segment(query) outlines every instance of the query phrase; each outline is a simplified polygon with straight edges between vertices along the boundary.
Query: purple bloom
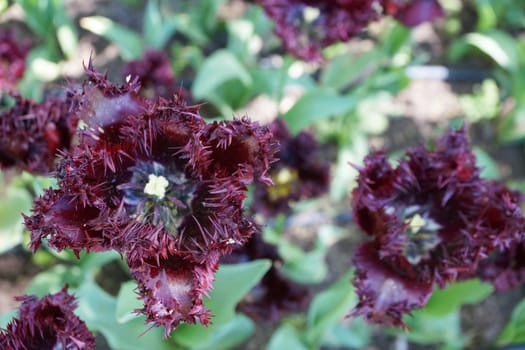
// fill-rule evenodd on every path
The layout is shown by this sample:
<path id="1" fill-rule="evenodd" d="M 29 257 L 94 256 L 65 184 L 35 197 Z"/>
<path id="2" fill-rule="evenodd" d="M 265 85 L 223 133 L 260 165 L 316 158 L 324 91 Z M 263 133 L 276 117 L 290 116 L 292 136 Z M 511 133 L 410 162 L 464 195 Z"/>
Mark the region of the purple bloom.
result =
<path id="1" fill-rule="evenodd" d="M 437 0 L 382 0 L 384 9 L 386 13 L 395 17 L 401 23 L 408 27 L 413 27 L 427 21 L 432 21 L 444 16 L 444 11 L 443 9 Z"/>
<path id="2" fill-rule="evenodd" d="M 375 0 L 335 0 L 331 1 L 311 0 L 258 0 L 270 18 L 276 23 L 275 32 L 282 40 L 289 52 L 299 58 L 312 61 L 321 59 L 320 53 L 321 49 L 338 41 L 347 41 L 359 33 L 371 21 L 378 17 L 378 12 L 374 5 Z"/>
<path id="3" fill-rule="evenodd" d="M 327 46 L 340 41 L 347 41 L 359 34 L 370 22 L 377 19 L 382 15 L 392 15 L 406 26 L 413 27 L 425 21 L 433 20 L 444 15 L 443 10 L 436 0 L 334 0 L 330 1 L 312 0 L 256 0 L 265 10 L 267 14 L 276 24 L 275 31 L 291 54 L 299 58 L 309 61 L 321 60 L 321 50 Z"/>
<path id="4" fill-rule="evenodd" d="M 272 266 L 262 279 L 238 305 L 238 310 L 246 314 L 256 320 L 264 320 L 272 322 L 277 322 L 285 315 L 291 313 L 296 313 L 304 310 L 308 303 L 310 298 L 309 293 L 307 288 L 292 281 L 284 276 L 279 267 L 284 262 L 279 254 L 276 246 L 264 242 L 260 234 L 254 234 L 245 245 L 236 249 L 229 255 L 225 256 L 221 259 L 221 263 L 238 263 L 260 259 L 268 259 L 272 261 Z"/>
<path id="5" fill-rule="evenodd" d="M 29 50 L 29 46 L 27 42 L 22 43 L 15 38 L 14 30 L 0 30 L 0 92 L 3 90 L 9 90 L 15 87 L 17 82 L 24 75 L 25 67 L 25 60 L 27 53 Z"/>
<path id="6" fill-rule="evenodd" d="M 278 161 L 272 164 L 270 168 L 270 176 L 275 184 L 269 188 L 260 183 L 256 184 L 253 203 L 251 209 L 253 213 L 260 213 L 269 217 L 281 213 L 285 213 L 290 210 L 290 204 L 299 200 L 315 197 L 326 192 L 329 186 L 329 163 L 323 160 L 317 143 L 313 135 L 307 132 L 302 132 L 295 136 L 291 136 L 283 120 L 277 119 L 269 125 L 271 131 L 280 144 L 280 148 L 277 154 Z"/>
<path id="7" fill-rule="evenodd" d="M 497 290 L 503 291 L 507 291 L 525 282 L 525 241 L 517 242 L 514 242 L 507 248 L 502 251 L 497 251 L 491 254 L 491 256 L 480 263 L 479 272 L 480 277 L 484 280 L 492 283 Z"/>
<path id="8" fill-rule="evenodd" d="M 0 114 L 0 168 L 14 167 L 36 174 L 48 174 L 54 170 L 56 158 L 58 153 L 68 150 L 71 146 L 73 135 L 76 129 L 78 119 L 71 113 L 72 101 L 67 98 L 50 97 L 40 104 L 17 95 L 13 95 L 15 102 L 14 106 Z"/>
<path id="9" fill-rule="evenodd" d="M 50 246 L 57 250 L 72 249 L 77 255 L 81 250 L 100 251 L 113 249 L 125 255 L 132 274 L 139 284 L 139 292 L 146 306 L 141 310 L 154 325 L 165 325 L 167 334 L 180 323 L 208 322 L 209 312 L 202 306 L 202 294 L 211 287 L 218 257 L 245 243 L 258 229 L 243 213 L 246 185 L 255 180 L 268 182 L 266 175 L 268 164 L 272 161 L 276 146 L 268 130 L 246 120 L 223 121 L 207 125 L 198 113 L 198 107 L 187 106 L 176 94 L 170 99 L 147 100 L 138 95 L 135 80 L 119 87 L 108 82 L 105 77 L 88 68 L 88 81 L 76 98 L 79 108 L 75 111 L 85 126 L 79 135 L 79 144 L 63 155 L 57 170 L 58 189 L 50 189 L 35 202 L 32 217 L 26 217 L 26 225 L 31 232 L 31 248 L 37 250 L 43 238 L 47 238 Z"/>
<path id="10" fill-rule="evenodd" d="M 170 255 L 165 257 L 152 255 L 146 259 L 143 258 L 140 264 L 136 263 L 130 266 L 132 275 L 137 282 L 140 296 L 144 303 L 144 308 L 136 311 L 147 314 L 147 322 L 151 323 L 156 326 L 165 325 L 165 336 L 167 337 L 172 329 L 176 328 L 182 321 L 191 324 L 199 322 L 205 325 L 209 324 L 210 312 L 205 309 L 202 299 L 203 295 L 209 296 L 206 292 L 213 287 L 214 274 L 218 267 L 217 261 L 219 254 L 211 251 L 204 261 L 199 263 L 184 259 L 176 255 L 176 250 Z"/>
<path id="11" fill-rule="evenodd" d="M 357 270 L 354 282 L 361 300 L 354 311 L 354 315 L 364 315 L 370 320 L 398 326 L 403 324 L 401 315 L 424 305 L 430 296 L 434 286 L 445 287 L 449 282 L 474 276 L 480 261 L 497 249 L 507 247 L 520 236 L 525 222 L 519 206 L 521 199 L 518 193 L 510 190 L 498 183 L 480 178 L 474 155 L 468 145 L 465 129 L 457 131 L 449 131 L 431 151 L 421 147 L 408 152 L 395 168 L 390 165 L 384 152 L 377 151 L 366 157 L 364 167 L 360 169 L 357 188 L 353 192 L 352 208 L 356 223 L 373 239 L 359 248 L 354 258 Z"/>
<path id="12" fill-rule="evenodd" d="M 18 316 L 8 324 L 6 329 L 0 329 L 0 345 L 2 350 L 17 350 L 28 349 L 51 350 L 57 349 L 78 350 L 84 350 L 95 349 L 95 337 L 90 332 L 83 321 L 78 318 L 73 312 L 76 307 L 76 303 L 74 297 L 68 294 L 66 285 L 59 293 L 49 295 L 39 299 L 35 296 L 28 296 L 16 297 L 22 303 L 18 311 Z"/>
<path id="13" fill-rule="evenodd" d="M 132 61 L 126 64 L 123 70 L 123 75 L 132 79 L 137 78 L 140 85 L 140 91 L 143 96 L 151 98 L 157 96 L 168 98 L 177 93 L 183 95 L 183 97 L 188 97 L 189 93 L 181 87 L 177 87 L 169 56 L 164 51 L 150 49 L 145 52 L 143 58 Z"/>

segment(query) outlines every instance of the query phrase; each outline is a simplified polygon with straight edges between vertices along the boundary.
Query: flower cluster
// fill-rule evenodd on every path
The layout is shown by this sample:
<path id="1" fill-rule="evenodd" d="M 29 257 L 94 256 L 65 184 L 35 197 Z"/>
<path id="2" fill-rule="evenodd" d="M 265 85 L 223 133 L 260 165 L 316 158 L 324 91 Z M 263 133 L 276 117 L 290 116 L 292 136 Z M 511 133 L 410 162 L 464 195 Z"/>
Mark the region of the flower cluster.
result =
<path id="1" fill-rule="evenodd" d="M 309 293 L 307 288 L 292 281 L 285 277 L 279 268 L 283 262 L 276 246 L 266 243 L 260 234 L 257 234 L 252 236 L 248 242 L 243 246 L 233 251 L 232 254 L 225 256 L 221 259 L 221 263 L 237 263 L 261 259 L 268 259 L 272 261 L 272 266 L 259 283 L 238 305 L 238 310 L 258 321 L 263 320 L 271 322 L 277 322 L 286 314 L 299 312 L 305 309 L 309 300 Z"/>
<path id="2" fill-rule="evenodd" d="M 443 16 L 443 11 L 437 0 L 335 0 L 331 1 L 313 0 L 258 0 L 268 15 L 276 24 L 275 32 L 280 37 L 290 53 L 299 58 L 310 61 L 319 60 L 321 56 L 320 52 L 324 47 L 339 41 L 347 41 L 361 32 L 370 22 L 379 18 L 381 14 L 393 15 L 404 24 L 408 26 L 414 26 L 422 22 L 434 19 Z"/>
<path id="3" fill-rule="evenodd" d="M 353 315 L 363 315 L 371 321 L 398 326 L 403 324 L 402 315 L 424 305 L 432 294 L 434 286 L 444 287 L 449 282 L 475 276 L 480 262 L 492 253 L 509 248 L 516 241 L 520 241 L 525 223 L 520 207 L 521 199 L 520 195 L 499 183 L 482 179 L 473 154 L 468 145 L 465 129 L 449 132 L 439 140 L 433 150 L 418 147 L 408 152 L 395 168 L 391 166 L 384 152 L 377 151 L 366 157 L 364 167 L 360 169 L 357 188 L 353 192 L 352 208 L 355 221 L 372 239 L 359 247 L 354 258 L 356 277 L 354 281 L 359 297 L 359 303 L 353 311 Z"/>
<path id="4" fill-rule="evenodd" d="M 58 189 L 50 189 L 34 203 L 33 214 L 24 221 L 31 234 L 31 248 L 36 251 L 45 237 L 50 246 L 58 251 L 70 247 L 77 255 L 81 250 L 92 251 L 115 250 L 124 255 L 145 306 L 140 312 L 146 314 L 148 322 L 166 327 L 166 335 L 181 322 L 208 324 L 209 312 L 203 307 L 202 298 L 211 287 L 220 256 L 245 243 L 257 229 L 254 223 L 243 214 L 246 186 L 255 180 L 270 183 L 267 172 L 277 147 L 269 130 L 245 119 L 206 124 L 196 107 L 188 106 L 176 94 L 170 99 L 159 98 L 153 102 L 138 95 L 139 87 L 134 78 L 122 86 L 113 85 L 102 75 L 87 67 L 88 79 L 76 97 L 78 108 L 75 112 L 84 126 L 77 145 L 63 154 L 57 170 Z"/>
<path id="5" fill-rule="evenodd" d="M 13 167 L 33 173 L 43 175 L 48 174 L 54 170 L 57 154 L 70 148 L 77 125 L 78 120 L 72 112 L 73 101 L 65 97 L 50 96 L 44 102 L 40 103 L 25 99 L 18 95 L 12 95 L 15 101 L 14 105 L 0 114 L 0 168 L 8 168 Z"/>
<path id="6" fill-rule="evenodd" d="M 291 203 L 303 199 L 314 197 L 326 192 L 329 186 L 329 163 L 321 158 L 318 145 L 313 135 L 307 132 L 301 132 L 295 136 L 291 135 L 284 121 L 276 119 L 269 126 L 272 133 L 281 145 L 277 155 L 278 161 L 272 164 L 270 168 L 270 175 L 275 185 L 268 187 L 263 184 L 256 184 L 253 201 L 251 208 L 252 212 L 261 214 L 267 217 L 271 217 L 281 213 L 285 213 L 289 211 Z"/>
<path id="7" fill-rule="evenodd" d="M 84 350 L 95 349 L 95 338 L 88 329 L 84 322 L 77 317 L 73 312 L 76 307 L 75 298 L 67 293 L 67 286 L 57 293 L 48 295 L 39 300 L 36 296 L 27 296 L 17 297 L 16 300 L 22 302 L 18 312 L 18 317 L 12 320 L 5 329 L 0 329 L 0 348 L 4 350 L 36 349 L 45 350 L 63 349 L 68 350 Z"/>
<path id="8" fill-rule="evenodd" d="M 0 31 L 0 93 L 4 90 L 9 90 L 14 88 L 19 79 L 24 75 L 25 67 L 25 60 L 29 47 L 28 43 L 22 43 L 15 38 L 14 30 L 5 29 Z"/>

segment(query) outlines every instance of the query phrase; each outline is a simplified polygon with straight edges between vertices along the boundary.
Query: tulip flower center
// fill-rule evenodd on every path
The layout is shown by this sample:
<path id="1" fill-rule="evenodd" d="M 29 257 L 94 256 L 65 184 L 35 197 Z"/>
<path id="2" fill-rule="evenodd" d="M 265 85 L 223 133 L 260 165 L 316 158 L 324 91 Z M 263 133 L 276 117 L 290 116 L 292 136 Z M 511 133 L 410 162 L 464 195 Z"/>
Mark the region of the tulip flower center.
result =
<path id="1" fill-rule="evenodd" d="M 169 184 L 168 180 L 163 176 L 158 176 L 154 174 L 150 174 L 148 177 L 148 181 L 144 189 L 144 193 L 155 196 L 161 201 L 164 197 Z"/>
<path id="2" fill-rule="evenodd" d="M 148 223 L 154 226 L 162 226 L 173 234 L 177 234 L 177 229 L 182 220 L 190 211 L 190 205 L 193 195 L 194 185 L 187 180 L 185 174 L 177 169 L 170 167 L 166 167 L 156 162 L 146 162 L 140 161 L 134 166 L 129 168 L 132 174 L 130 181 L 117 187 L 124 192 L 124 203 L 127 211 L 130 217 L 141 223 Z"/>
<path id="3" fill-rule="evenodd" d="M 441 241 L 438 232 L 441 226 L 430 218 L 422 216 L 420 212 L 418 211 L 405 218 L 404 222 L 408 225 L 406 233 L 407 239 L 404 248 L 404 255 L 410 264 L 417 265 L 422 259 L 429 258 L 430 251 L 436 247 Z M 410 207 L 405 212 L 410 212 Z"/>
<path id="4" fill-rule="evenodd" d="M 298 179 L 298 174 L 296 170 L 285 167 L 281 169 L 274 175 L 272 177 L 274 184 L 268 188 L 268 197 L 271 202 L 276 202 L 280 200 L 289 196 L 294 190 L 296 182 Z"/>

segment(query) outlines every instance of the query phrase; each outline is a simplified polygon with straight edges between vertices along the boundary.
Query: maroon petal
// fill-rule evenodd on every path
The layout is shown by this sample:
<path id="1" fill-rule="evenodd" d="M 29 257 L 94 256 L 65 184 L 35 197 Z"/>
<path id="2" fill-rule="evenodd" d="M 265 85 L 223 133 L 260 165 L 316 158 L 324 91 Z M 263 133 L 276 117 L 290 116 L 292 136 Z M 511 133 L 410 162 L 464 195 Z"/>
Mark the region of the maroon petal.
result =
<path id="1" fill-rule="evenodd" d="M 0 30 L 0 92 L 3 90 L 9 90 L 15 87 L 19 79 L 21 79 L 25 71 L 25 59 L 29 50 L 29 46 L 28 42 L 22 42 L 17 39 L 13 30 L 5 29 Z"/>
<path id="2" fill-rule="evenodd" d="M 69 98 L 49 97 L 44 102 L 40 103 L 25 99 L 19 95 L 12 95 L 15 101 L 14 106 L 0 114 L 0 168 L 16 167 L 20 170 L 25 170 L 34 174 L 49 175 L 54 169 L 58 154 L 71 148 L 72 139 L 76 129 L 78 119 L 72 111 L 72 102 Z"/>
<path id="3" fill-rule="evenodd" d="M 151 322 L 156 326 L 165 326 L 165 337 L 182 322 L 193 324 L 199 322 L 206 325 L 209 323 L 210 312 L 204 308 L 202 298 L 212 286 L 215 271 L 218 267 L 217 263 L 218 255 L 210 252 L 207 261 L 201 264 L 194 263 L 183 259 L 175 255 L 171 255 L 165 258 L 154 257 L 144 260 L 144 263 L 138 264 L 133 261 L 128 261 L 132 275 L 138 283 L 140 297 L 144 302 L 144 308 L 136 311 L 147 315 L 147 322 Z"/>
<path id="4" fill-rule="evenodd" d="M 392 326 L 406 326 L 402 320 L 403 315 L 426 304 L 432 293 L 433 287 L 433 280 L 419 281 L 408 276 L 404 278 L 401 267 L 380 259 L 376 244 L 369 242 L 358 248 L 353 260 L 356 270 L 356 276 L 353 283 L 357 290 L 359 302 L 352 312 L 352 316 L 362 315 L 372 322 L 386 324 Z"/>
<path id="5" fill-rule="evenodd" d="M 370 0 L 336 0 L 332 1 L 310 0 L 260 0 L 258 1 L 265 10 L 268 16 L 276 22 L 275 32 L 282 40 L 289 52 L 297 57 L 305 60 L 314 61 L 321 59 L 321 49 L 337 41 L 346 41 L 359 34 L 370 21 L 378 17 L 378 12 L 374 5 L 376 1 Z"/>
<path id="6" fill-rule="evenodd" d="M 272 182 L 268 176 L 267 171 L 270 163 L 274 161 L 273 155 L 277 152 L 277 145 L 268 129 L 260 126 L 256 123 L 251 122 L 246 118 L 231 121 L 215 122 L 208 125 L 203 131 L 200 136 L 200 140 L 209 151 L 210 162 L 207 174 L 211 177 L 224 177 L 233 175 L 243 183 L 248 184 L 256 180 L 269 184 Z"/>
<path id="7" fill-rule="evenodd" d="M 444 16 L 444 11 L 443 9 L 437 0 L 413 0 L 407 4 L 397 11 L 395 18 L 399 21 L 406 26 L 410 27 L 414 27 L 422 23 L 429 21 L 433 21 Z"/>
<path id="8" fill-rule="evenodd" d="M 74 297 L 68 294 L 66 285 L 59 293 L 49 295 L 39 299 L 35 296 L 26 296 L 18 297 L 17 300 L 22 302 L 18 312 L 18 317 L 13 319 L 7 326 L 6 330 L 0 330 L 0 344 L 5 350 L 32 349 L 46 350 L 63 349 L 71 349 L 84 350 L 95 349 L 95 337 L 89 331 L 84 322 L 77 317 L 73 312 L 76 307 L 76 303 Z"/>

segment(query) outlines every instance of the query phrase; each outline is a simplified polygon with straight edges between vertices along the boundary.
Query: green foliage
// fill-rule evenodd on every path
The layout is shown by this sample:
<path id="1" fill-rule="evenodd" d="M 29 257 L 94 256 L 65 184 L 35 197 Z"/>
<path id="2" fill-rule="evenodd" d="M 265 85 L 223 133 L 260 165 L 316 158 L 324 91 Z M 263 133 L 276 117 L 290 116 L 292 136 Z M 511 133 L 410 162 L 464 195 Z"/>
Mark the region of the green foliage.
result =
<path id="1" fill-rule="evenodd" d="M 466 119 L 471 123 L 486 119 L 492 119 L 496 117 L 500 110 L 500 95 L 499 88 L 495 80 L 489 79 L 485 79 L 480 86 L 474 87 L 474 90 L 472 94 L 460 96 L 459 101 Z"/>
<path id="2" fill-rule="evenodd" d="M 315 296 L 310 305 L 307 315 L 306 328 L 304 334 L 304 338 L 310 349 L 315 349 L 319 347 L 327 331 L 338 324 L 357 302 L 357 297 L 350 282 L 351 278 L 351 274 L 347 274 L 324 291 Z M 359 336 L 367 338 L 366 332 Z"/>
<path id="3" fill-rule="evenodd" d="M 79 299 L 78 306 L 76 313 L 79 317 L 84 320 L 90 329 L 102 333 L 112 349 L 119 350 L 136 350 L 151 349 L 166 350 L 174 348 L 174 344 L 170 341 L 163 338 L 163 331 L 159 328 L 155 328 L 145 332 L 147 328 L 144 324 L 145 317 L 141 316 L 124 323 L 119 323 L 117 319 L 117 300 L 108 294 L 92 281 L 88 280 L 79 286 L 75 293 Z"/>
<path id="4" fill-rule="evenodd" d="M 80 20 L 80 24 L 82 28 L 101 36 L 115 43 L 119 47 L 122 57 L 127 60 L 139 59 L 142 56 L 144 49 L 142 41 L 138 34 L 122 25 L 116 23 L 110 19 L 102 16 L 91 16 L 89 17 L 85 17 Z"/>
<path id="5" fill-rule="evenodd" d="M 497 340 L 497 345 L 502 346 L 521 343 L 525 342 L 525 298 L 516 306 L 512 313 L 511 319 L 506 325 L 500 334 Z"/>
<path id="6" fill-rule="evenodd" d="M 371 335 L 370 328 L 360 319 L 349 318 L 345 317 L 357 302 L 357 297 L 350 282 L 352 274 L 347 272 L 343 277 L 315 296 L 311 302 L 305 320 L 300 323 L 289 321 L 284 323 L 273 335 L 268 345 L 268 349 L 287 349 L 308 350 L 318 349 L 322 346 L 341 346 L 349 348 L 362 348 L 368 345 Z"/>
<path id="7" fill-rule="evenodd" d="M 476 8 L 478 13 L 477 30 L 483 32 L 500 27 L 512 29 L 517 28 L 522 28 L 525 21 L 525 5 L 523 2 L 511 0 L 475 0 Z"/>
<path id="8" fill-rule="evenodd" d="M 481 148 L 476 147 L 473 151 L 476 157 L 476 165 L 482 169 L 481 173 L 481 177 L 488 179 L 500 179 L 501 177 L 498 166 L 494 160 L 485 152 Z"/>
<path id="9" fill-rule="evenodd" d="M 342 114 L 355 107 L 356 102 L 352 97 L 346 96 L 342 96 L 332 91 L 319 89 L 303 95 L 297 102 L 284 116 L 290 130 L 295 134 L 305 127 L 313 123 L 329 117 Z"/>
<path id="10" fill-rule="evenodd" d="M 163 16 L 161 7 L 158 0 L 149 0 L 145 7 L 141 34 L 135 32 L 131 29 L 119 24 L 108 18 L 101 16 L 93 16 L 85 17 L 80 19 L 80 27 L 101 36 L 114 43 L 119 47 L 122 57 L 126 60 L 132 60 L 140 58 L 143 54 L 145 49 L 149 48 L 162 49 L 168 42 L 177 29 L 177 24 L 174 16 Z"/>
<path id="11" fill-rule="evenodd" d="M 121 323 L 125 323 L 139 316 L 134 310 L 142 308 L 143 305 L 141 300 L 138 297 L 135 291 L 137 287 L 135 281 L 129 281 L 122 284 L 116 299 L 116 318 L 117 322 Z"/>
<path id="12" fill-rule="evenodd" d="M 410 332 L 406 332 L 406 337 L 413 342 L 426 345 L 433 344 L 440 344 L 442 349 L 458 350 L 465 348 L 465 340 L 461 332 L 459 309 L 445 315 L 435 316 L 422 311 L 421 313 L 418 311 L 414 312 L 413 317 L 409 318 L 406 322 L 410 328 Z"/>
<path id="13" fill-rule="evenodd" d="M 76 52 L 78 44 L 78 35 L 77 30 L 72 21 L 68 16 L 65 10 L 65 5 L 63 0 L 16 0 L 15 2 L 20 5 L 24 11 L 25 17 L 25 21 L 35 34 L 41 37 L 52 56 L 52 61 L 58 61 L 63 57 L 70 58 L 74 56 Z"/>
<path id="14" fill-rule="evenodd" d="M 143 21 L 143 25 L 142 29 L 145 46 L 157 49 L 162 49 L 167 43 L 176 30 L 176 23 L 173 17 L 164 18 L 162 15 L 159 0 L 149 0 L 146 5 Z"/>
<path id="15" fill-rule="evenodd" d="M 441 344 L 441 349 L 460 349 L 464 348 L 466 340 L 461 332 L 460 317 L 460 306 L 467 304 L 474 304 L 479 303 L 489 296 L 494 290 L 492 285 L 482 282 L 478 278 L 464 281 L 452 283 L 444 289 L 436 289 L 428 302 L 423 309 L 417 310 L 410 316 L 405 317 L 405 321 L 410 328 L 410 332 L 405 334 L 410 341 L 422 344 Z"/>
<path id="16" fill-rule="evenodd" d="M 327 274 L 328 268 L 326 264 L 325 259 L 328 248 L 322 241 L 318 239 L 313 249 L 309 251 L 305 251 L 296 245 L 289 242 L 282 234 L 284 227 L 284 216 L 281 216 L 273 227 L 268 226 L 264 231 L 264 240 L 277 246 L 281 257 L 284 261 L 283 270 L 286 276 L 297 282 L 307 284 L 318 283 L 323 281 Z"/>
<path id="17" fill-rule="evenodd" d="M 494 287 L 490 284 L 482 282 L 478 279 L 472 279 L 451 284 L 444 289 L 439 289 L 435 290 L 432 296 L 421 312 L 428 315 L 439 316 L 443 316 L 453 312 L 462 305 L 479 303 L 489 296 L 494 291 Z"/>
<path id="18" fill-rule="evenodd" d="M 6 188 L 0 184 L 0 190 L 4 192 L 2 199 L 0 202 L 0 254 L 5 252 L 21 243 L 23 239 L 23 218 L 21 213 L 29 214 L 29 210 L 31 207 L 31 198 L 27 192 L 23 189 L 12 186 Z"/>
<path id="19" fill-rule="evenodd" d="M 450 60 L 456 61 L 474 49 L 488 57 L 496 64 L 496 76 L 500 87 L 500 98 L 512 101 L 513 106 L 499 125 L 499 140 L 506 142 L 525 139 L 525 44 L 520 40 L 515 38 L 510 34 L 504 31 L 492 28 L 490 24 L 482 24 L 489 29 L 481 33 L 470 33 L 461 38 L 454 41 L 448 52 Z M 478 110 L 483 111 L 482 106 L 489 107 L 484 112 L 491 116 L 499 111 L 494 109 L 494 87 L 484 86 L 482 93 L 486 97 L 491 96 L 490 100 L 486 98 L 477 104 Z M 477 102 L 475 96 L 472 100 L 462 100 L 467 109 Z M 492 1 L 487 0 L 481 4 L 488 6 L 492 6 Z M 490 19 L 482 19 L 488 23 Z"/>
<path id="20" fill-rule="evenodd" d="M 300 336 L 295 328 L 290 325 L 284 324 L 280 328 L 276 330 L 271 339 L 267 347 L 268 350 L 278 350 L 282 349 L 293 350 L 309 350 L 301 341 Z"/>
<path id="21" fill-rule="evenodd" d="M 233 111 L 232 107 L 241 105 L 246 100 L 242 97 L 252 84 L 252 79 L 246 68 L 233 54 L 226 50 L 218 50 L 205 59 L 198 71 L 194 82 L 192 86 L 192 95 L 197 99 L 202 99 L 214 102 L 225 116 L 231 115 Z"/>
<path id="22" fill-rule="evenodd" d="M 370 51 L 363 53 L 358 57 L 350 55 L 346 52 L 335 57 L 327 64 L 326 68 L 322 70 L 320 81 L 321 85 L 328 88 L 332 88 L 339 91 L 357 82 L 359 78 L 362 78 L 363 73 L 375 68 L 377 64 L 384 56 L 382 51 L 378 49 L 371 49 Z"/>
<path id="23" fill-rule="evenodd" d="M 475 48 L 489 57 L 497 64 L 501 67 L 508 70 L 517 70 L 519 63 L 519 56 L 514 38 L 507 33 L 497 30 L 492 30 L 485 33 L 469 33 L 464 38 L 456 40 L 451 47 L 449 51 L 449 55 L 452 60 L 456 61 L 468 51 L 470 46 Z"/>
<path id="24" fill-rule="evenodd" d="M 172 335 L 175 342 L 191 349 L 227 349 L 234 345 L 240 344 L 248 338 L 253 331 L 253 325 L 248 318 L 236 314 L 235 307 L 242 298 L 246 294 L 257 284 L 270 267 L 270 262 L 266 260 L 258 260 L 250 262 L 232 265 L 221 265 L 217 272 L 213 290 L 210 293 L 210 298 L 205 300 L 206 307 L 210 309 L 215 316 L 211 325 L 207 327 L 200 325 L 180 325 Z"/>

